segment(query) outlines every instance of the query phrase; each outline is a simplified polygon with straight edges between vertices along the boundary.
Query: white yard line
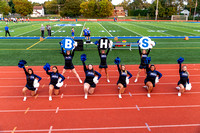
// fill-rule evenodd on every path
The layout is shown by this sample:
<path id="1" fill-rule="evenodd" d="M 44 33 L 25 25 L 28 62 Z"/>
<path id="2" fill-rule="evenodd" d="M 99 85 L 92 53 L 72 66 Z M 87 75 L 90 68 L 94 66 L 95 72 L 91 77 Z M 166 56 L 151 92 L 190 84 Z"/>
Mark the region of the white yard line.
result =
<path id="1" fill-rule="evenodd" d="M 86 22 L 84 22 L 83 28 L 82 28 L 80 36 L 81 37 L 83 33 L 83 30 L 85 26 Z"/>
<path id="2" fill-rule="evenodd" d="M 39 29 L 35 29 L 31 31 L 30 31 L 17 35 L 16 36 L 16 37 L 29 33 L 40 29 L 38 28 Z"/>
<path id="3" fill-rule="evenodd" d="M 110 36 L 113 37 L 111 33 L 109 32 L 108 31 L 103 25 L 98 22 L 97 22 L 102 28 L 103 26 L 103 29 L 107 31 Z"/>
<path id="4" fill-rule="evenodd" d="M 132 23 L 131 24 L 127 23 L 125 23 L 123 24 L 133 25 L 137 27 L 139 27 L 144 29 L 153 30 L 145 27 L 144 27 L 136 25 Z M 161 32 L 163 34 L 169 35 L 170 36 L 174 36 L 172 35 L 167 33 Z"/>
<path id="5" fill-rule="evenodd" d="M 143 35 L 129 29 L 117 24 L 111 23 L 113 24 L 120 27 L 125 29 L 140 36 L 144 36 Z"/>
<path id="6" fill-rule="evenodd" d="M 67 26 L 63 26 L 63 27 L 59 29 L 53 33 L 51 34 L 53 35 L 59 31 L 60 30 L 66 27 Z"/>
<path id="7" fill-rule="evenodd" d="M 176 31 L 184 33 L 192 34 L 196 36 L 197 35 L 190 32 L 183 31 L 179 30 L 177 30 L 173 28 L 171 29 L 170 27 L 170 30 Z M 153 26 L 160 28 L 161 28 L 163 27 L 152 25 Z M 171 27 L 175 27 L 173 26 L 168 26 Z M 164 28 L 167 29 L 169 28 Z"/>

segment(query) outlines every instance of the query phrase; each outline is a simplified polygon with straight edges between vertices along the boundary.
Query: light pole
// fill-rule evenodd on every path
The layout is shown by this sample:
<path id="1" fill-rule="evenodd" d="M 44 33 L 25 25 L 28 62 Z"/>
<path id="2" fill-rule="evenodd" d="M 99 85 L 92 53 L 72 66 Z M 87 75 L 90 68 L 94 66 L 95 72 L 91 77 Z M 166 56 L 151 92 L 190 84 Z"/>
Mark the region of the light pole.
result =
<path id="1" fill-rule="evenodd" d="M 158 12 L 158 0 L 157 0 L 156 9 L 155 16 L 156 14 L 155 20 L 157 20 Z"/>
<path id="2" fill-rule="evenodd" d="M 197 0 L 196 1 L 195 8 L 193 18 L 193 22 L 195 19 L 196 12 L 197 4 Z"/>

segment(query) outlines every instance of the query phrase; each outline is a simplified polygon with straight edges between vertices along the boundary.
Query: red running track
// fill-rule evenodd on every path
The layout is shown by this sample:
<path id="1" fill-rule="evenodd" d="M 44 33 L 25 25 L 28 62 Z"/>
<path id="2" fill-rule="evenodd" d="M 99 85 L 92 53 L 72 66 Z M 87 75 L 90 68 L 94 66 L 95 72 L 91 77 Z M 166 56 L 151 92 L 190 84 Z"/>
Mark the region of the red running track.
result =
<path id="1" fill-rule="evenodd" d="M 109 66 L 110 83 L 107 84 L 104 71 L 102 77 L 95 90 L 95 95 L 89 95 L 88 100 L 84 100 L 83 84 L 80 84 L 73 74 L 74 73 L 68 72 L 64 75 L 66 77 L 65 84 L 61 89 L 61 92 L 59 96 L 54 96 L 51 102 L 48 101 L 48 88 L 49 80 L 41 66 L 32 66 L 34 73 L 42 77 L 43 78 L 40 84 L 38 95 L 34 97 L 29 96 L 26 102 L 22 101 L 23 97 L 21 91 L 25 84 L 25 76 L 23 70 L 17 67 L 0 67 L 0 117 L 0 133 L 12 132 L 21 133 L 65 133 L 69 132 L 88 133 L 92 132 L 103 133 L 118 133 L 125 132 L 130 133 L 134 132 L 143 133 L 149 132 L 158 133 L 199 133 L 200 131 L 200 80 L 200 64 L 187 64 L 190 75 L 190 81 L 193 87 L 191 91 L 185 93 L 180 97 L 177 96 L 176 84 L 179 79 L 178 70 L 178 65 L 166 65 L 156 65 L 158 71 L 162 73 L 163 77 L 153 90 L 151 99 L 146 97 L 146 90 L 142 88 L 145 75 L 144 71 L 141 74 L 138 83 L 133 83 L 138 70 L 138 65 L 126 65 L 127 69 L 134 75 L 130 82 L 122 99 L 119 99 L 117 94 L 118 92 L 116 83 L 118 79 L 118 74 L 116 66 Z M 82 66 L 75 66 L 82 79 L 84 79 L 84 75 Z M 59 66 L 60 73 L 62 70 L 62 66 Z M 98 66 L 94 67 L 98 70 Z"/>

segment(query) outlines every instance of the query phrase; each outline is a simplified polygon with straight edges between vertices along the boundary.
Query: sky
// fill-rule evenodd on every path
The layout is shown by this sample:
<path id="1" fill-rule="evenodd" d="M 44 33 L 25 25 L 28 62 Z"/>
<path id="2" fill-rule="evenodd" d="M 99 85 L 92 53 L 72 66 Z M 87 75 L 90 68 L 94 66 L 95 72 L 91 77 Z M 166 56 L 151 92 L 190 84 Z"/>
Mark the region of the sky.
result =
<path id="1" fill-rule="evenodd" d="M 112 2 L 115 6 L 116 5 L 120 4 L 123 0 L 112 0 Z M 47 0 L 28 0 L 34 2 L 44 3 L 44 1 L 49 1 Z M 146 1 L 151 2 L 151 0 L 148 0 Z M 132 1 L 134 0 L 130 0 Z"/>

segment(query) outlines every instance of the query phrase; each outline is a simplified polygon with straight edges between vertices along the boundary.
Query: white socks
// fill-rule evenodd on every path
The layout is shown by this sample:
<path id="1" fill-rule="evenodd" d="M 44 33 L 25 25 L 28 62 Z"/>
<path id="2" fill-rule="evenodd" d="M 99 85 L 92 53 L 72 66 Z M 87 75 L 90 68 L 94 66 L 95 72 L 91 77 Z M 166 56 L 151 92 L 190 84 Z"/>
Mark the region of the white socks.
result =
<path id="1" fill-rule="evenodd" d="M 108 78 L 107 82 L 110 83 L 110 80 Z"/>
<path id="2" fill-rule="evenodd" d="M 119 96 L 120 100 L 122 97 L 120 93 Z"/>
<path id="3" fill-rule="evenodd" d="M 135 79 L 134 83 L 135 81 L 135 84 L 138 80 L 139 79 Z"/>
<path id="4" fill-rule="evenodd" d="M 49 101 L 52 101 L 52 96 L 49 96 Z"/>
<path id="5" fill-rule="evenodd" d="M 82 83 L 82 81 L 83 80 L 79 79 L 79 82 Z"/>
<path id="6" fill-rule="evenodd" d="M 87 96 L 89 95 L 85 94 L 84 99 L 87 99 Z"/>
<path id="7" fill-rule="evenodd" d="M 151 97 L 150 93 L 147 93 L 147 97 L 151 98 L 149 97 Z"/>
<path id="8" fill-rule="evenodd" d="M 39 88 L 36 88 L 35 93 L 37 93 L 38 89 Z"/>
<path id="9" fill-rule="evenodd" d="M 178 92 L 178 96 L 181 96 L 181 92 Z"/>
<path id="10" fill-rule="evenodd" d="M 26 101 L 27 99 L 27 97 L 25 97 L 24 96 L 23 101 Z"/>

